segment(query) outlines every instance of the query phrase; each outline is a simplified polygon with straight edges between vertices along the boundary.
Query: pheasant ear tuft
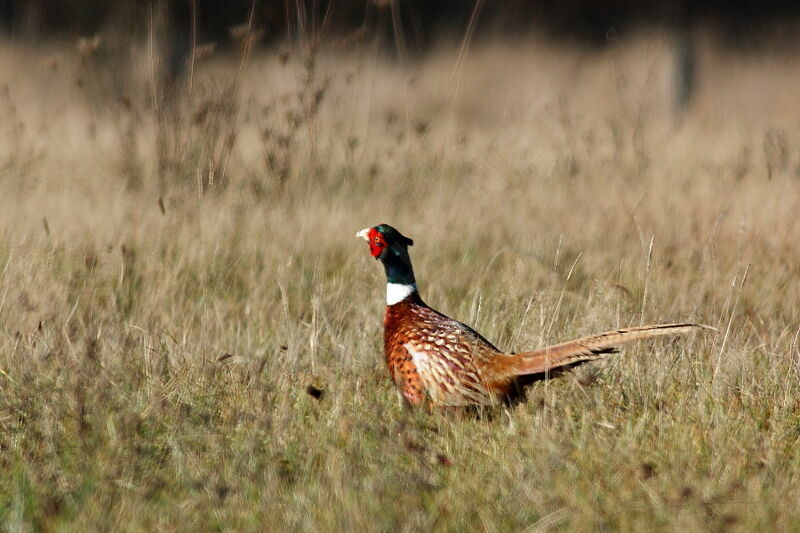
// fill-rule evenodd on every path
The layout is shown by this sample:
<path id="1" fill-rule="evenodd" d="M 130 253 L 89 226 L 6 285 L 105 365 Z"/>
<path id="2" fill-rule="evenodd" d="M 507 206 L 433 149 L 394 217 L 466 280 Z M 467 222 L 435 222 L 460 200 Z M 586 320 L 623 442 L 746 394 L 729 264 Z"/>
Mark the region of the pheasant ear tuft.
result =
<path id="1" fill-rule="evenodd" d="M 374 228 L 377 232 L 385 236 L 389 242 L 402 245 L 409 246 L 413 246 L 413 239 L 407 237 L 391 226 L 387 224 L 380 224 Z"/>

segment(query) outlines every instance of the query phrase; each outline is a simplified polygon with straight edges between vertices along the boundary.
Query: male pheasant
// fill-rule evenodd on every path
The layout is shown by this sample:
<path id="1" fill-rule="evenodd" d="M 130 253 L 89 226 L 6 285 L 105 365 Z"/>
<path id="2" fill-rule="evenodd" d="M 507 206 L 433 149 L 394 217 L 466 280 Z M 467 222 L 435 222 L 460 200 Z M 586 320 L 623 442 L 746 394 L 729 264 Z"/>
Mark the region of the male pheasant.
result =
<path id="1" fill-rule="evenodd" d="M 402 395 L 413 406 L 418 406 L 426 400 L 435 406 L 490 405 L 506 398 L 514 391 L 519 376 L 545 373 L 581 362 L 597 359 L 616 351 L 616 346 L 622 343 L 663 335 L 682 334 L 704 326 L 689 323 L 643 326 L 607 332 L 524 353 L 508 354 L 502 352 L 470 327 L 446 316 L 425 304 L 418 293 L 408 249 L 414 242 L 389 225 L 381 224 L 360 231 L 355 235 L 368 241 L 371 255 L 383 263 L 387 278 L 387 304 L 384 320 L 384 350 L 390 374 Z"/>

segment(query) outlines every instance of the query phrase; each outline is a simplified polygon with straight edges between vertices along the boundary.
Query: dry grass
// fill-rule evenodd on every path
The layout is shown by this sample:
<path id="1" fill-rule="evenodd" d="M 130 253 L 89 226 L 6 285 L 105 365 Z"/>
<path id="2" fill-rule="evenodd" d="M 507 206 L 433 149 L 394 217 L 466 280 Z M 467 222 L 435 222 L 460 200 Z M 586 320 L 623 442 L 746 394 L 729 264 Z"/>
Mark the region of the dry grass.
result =
<path id="1" fill-rule="evenodd" d="M 661 37 L 629 41 L 603 53 L 549 48 L 535 43 L 482 45 L 454 72 L 458 50 L 445 48 L 430 58 L 397 66 L 373 51 L 320 53 L 313 64 L 294 50 L 285 66 L 279 52 L 251 56 L 233 87 L 239 62 L 220 56 L 196 67 L 193 92 L 171 103 L 169 113 L 154 114 L 147 87 L 133 75 L 120 95 L 68 51 L 0 47 L 0 71 L 9 82 L 0 99 L 6 117 L 0 159 L 0 519 L 10 530 L 49 529 L 415 530 L 678 529 L 798 529 L 800 409 L 800 251 L 800 147 L 796 101 L 797 71 L 789 57 L 739 58 L 702 46 L 698 98 L 680 121 L 670 112 L 668 41 Z M 384 275 L 352 233 L 385 220 L 417 240 L 412 252 L 423 296 L 442 311 L 470 323 L 502 347 L 517 350 L 641 321 L 695 320 L 716 325 L 721 334 L 630 346 L 618 357 L 530 387 L 527 403 L 480 418 L 410 412 L 399 404 L 380 356 Z"/>

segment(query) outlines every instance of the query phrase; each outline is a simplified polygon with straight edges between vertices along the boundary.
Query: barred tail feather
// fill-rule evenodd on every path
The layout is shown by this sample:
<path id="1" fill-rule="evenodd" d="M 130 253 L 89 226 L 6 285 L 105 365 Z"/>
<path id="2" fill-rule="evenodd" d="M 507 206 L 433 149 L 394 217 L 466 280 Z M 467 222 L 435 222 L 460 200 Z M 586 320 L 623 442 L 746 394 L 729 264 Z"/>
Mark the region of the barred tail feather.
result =
<path id="1" fill-rule="evenodd" d="M 698 324 L 685 323 L 677 324 L 649 325 L 611 331 L 551 346 L 534 351 L 516 354 L 516 375 L 525 375 L 541 373 L 577 363 L 602 358 L 607 355 L 618 351 L 617 346 L 624 343 L 660 336 L 684 334 L 700 329 L 714 330 L 715 328 Z"/>

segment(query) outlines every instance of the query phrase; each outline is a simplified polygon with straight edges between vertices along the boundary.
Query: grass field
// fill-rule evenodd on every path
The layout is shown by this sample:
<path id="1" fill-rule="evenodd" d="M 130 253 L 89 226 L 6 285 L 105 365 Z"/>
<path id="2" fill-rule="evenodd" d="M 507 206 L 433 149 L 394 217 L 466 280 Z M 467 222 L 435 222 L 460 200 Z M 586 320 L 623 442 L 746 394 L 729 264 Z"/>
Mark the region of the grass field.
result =
<path id="1" fill-rule="evenodd" d="M 669 39 L 661 36 L 628 40 L 601 52 L 529 42 L 475 44 L 459 61 L 458 46 L 447 46 L 423 59 L 390 60 L 374 50 L 326 49 L 313 55 L 265 50 L 244 58 L 222 54 L 197 64 L 191 88 L 171 97 L 152 84 L 146 62 L 121 74 L 103 57 L 64 46 L 30 47 L 4 41 L 0 47 L 2 134 L 0 149 L 0 521 L 7 530 L 506 530 L 798 530 L 800 489 L 800 130 L 794 57 L 733 55 L 706 43 L 700 48 L 697 98 L 681 117 L 671 108 Z M 472 325 L 500 347 L 516 351 L 604 330 L 650 322 L 695 321 L 716 326 L 720 332 L 630 345 L 618 356 L 529 387 L 526 402 L 477 416 L 409 411 L 400 404 L 382 359 L 383 272 L 354 232 L 380 222 L 391 223 L 417 242 L 411 251 L 422 296 L 437 309 Z"/>

